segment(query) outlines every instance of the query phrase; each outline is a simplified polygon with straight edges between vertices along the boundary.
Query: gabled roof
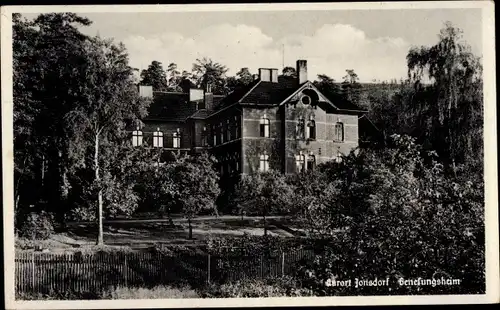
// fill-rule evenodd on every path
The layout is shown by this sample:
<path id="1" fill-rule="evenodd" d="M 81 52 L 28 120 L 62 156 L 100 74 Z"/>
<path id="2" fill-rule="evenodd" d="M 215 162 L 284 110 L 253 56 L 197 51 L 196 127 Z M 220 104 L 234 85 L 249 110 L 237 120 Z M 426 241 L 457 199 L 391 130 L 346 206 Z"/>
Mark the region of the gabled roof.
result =
<path id="1" fill-rule="evenodd" d="M 145 120 L 155 119 L 167 121 L 185 121 L 187 117 L 193 115 L 196 111 L 196 104 L 189 102 L 189 93 L 167 92 L 153 92 L 153 99 L 149 108 L 149 113 Z"/>

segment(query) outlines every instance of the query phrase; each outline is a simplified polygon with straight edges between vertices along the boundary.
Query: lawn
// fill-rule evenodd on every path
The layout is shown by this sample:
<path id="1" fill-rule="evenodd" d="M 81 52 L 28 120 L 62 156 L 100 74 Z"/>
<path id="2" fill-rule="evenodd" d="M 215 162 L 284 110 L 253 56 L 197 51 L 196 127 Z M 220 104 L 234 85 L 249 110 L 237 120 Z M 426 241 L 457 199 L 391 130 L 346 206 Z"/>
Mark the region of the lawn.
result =
<path id="1" fill-rule="evenodd" d="M 193 240 L 188 240 L 188 224 L 186 219 L 174 216 L 172 222 L 167 219 L 146 219 L 142 218 L 109 220 L 104 222 L 104 243 L 109 246 L 124 246 L 134 248 L 142 248 L 149 247 L 157 243 L 190 245 L 204 242 L 208 237 L 236 236 L 245 234 L 256 235 L 263 235 L 264 231 L 262 217 L 246 217 L 242 218 L 238 216 L 221 216 L 217 218 L 208 216 L 192 219 L 193 235 Z M 43 248 L 48 248 L 51 252 L 75 250 L 93 246 L 95 243 L 97 226 L 93 223 L 68 223 L 68 228 L 66 232 L 53 235 L 50 239 L 40 242 Z M 282 217 L 271 217 L 267 219 L 268 233 L 271 235 L 287 237 L 301 235 L 300 230 L 296 229 L 289 219 Z M 22 248 L 22 241 L 17 243 Z"/>

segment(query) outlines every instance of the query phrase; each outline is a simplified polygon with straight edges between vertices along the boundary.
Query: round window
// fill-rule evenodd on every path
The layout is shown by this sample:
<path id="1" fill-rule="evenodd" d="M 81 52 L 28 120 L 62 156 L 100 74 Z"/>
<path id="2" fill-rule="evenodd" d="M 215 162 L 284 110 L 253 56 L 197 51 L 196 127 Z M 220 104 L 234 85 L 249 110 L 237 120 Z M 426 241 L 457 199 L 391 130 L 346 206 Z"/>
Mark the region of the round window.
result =
<path id="1" fill-rule="evenodd" d="M 301 103 L 305 105 L 307 105 L 311 104 L 311 100 L 312 101 L 310 97 L 307 95 L 303 95 L 301 98 Z"/>

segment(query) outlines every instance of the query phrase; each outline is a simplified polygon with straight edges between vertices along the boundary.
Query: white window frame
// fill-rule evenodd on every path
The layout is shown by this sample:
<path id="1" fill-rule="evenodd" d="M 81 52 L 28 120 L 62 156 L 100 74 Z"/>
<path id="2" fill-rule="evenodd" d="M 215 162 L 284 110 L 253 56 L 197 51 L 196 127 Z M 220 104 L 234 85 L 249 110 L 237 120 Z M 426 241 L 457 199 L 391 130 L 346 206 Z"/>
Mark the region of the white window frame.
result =
<path id="1" fill-rule="evenodd" d="M 344 123 L 343 123 L 339 121 L 335 124 L 334 131 L 334 132 L 335 138 L 334 136 L 335 141 L 342 142 L 345 140 L 344 127 Z M 340 134 L 340 138 L 339 136 Z"/>
<path id="2" fill-rule="evenodd" d="M 143 142 L 143 133 L 138 126 L 135 131 L 132 132 L 132 145 L 135 147 L 142 146 Z"/>
<path id="3" fill-rule="evenodd" d="M 266 153 L 259 155 L 259 171 L 261 172 L 265 172 L 269 171 L 269 155 L 266 154 Z"/>
<path id="4" fill-rule="evenodd" d="M 337 163 L 341 163 L 342 161 L 342 154 L 341 152 L 337 152 L 337 154 L 335 160 Z"/>
<path id="5" fill-rule="evenodd" d="M 305 121 L 303 118 L 299 118 L 297 122 L 296 129 L 296 133 L 297 139 L 304 139 L 305 137 Z"/>
<path id="6" fill-rule="evenodd" d="M 296 164 L 297 172 L 304 172 L 306 168 L 306 159 L 304 154 L 300 154 L 296 155 Z"/>
<path id="7" fill-rule="evenodd" d="M 269 118 L 265 115 L 260 119 L 260 137 L 270 138 L 270 122 Z"/>
<path id="8" fill-rule="evenodd" d="M 172 146 L 177 149 L 181 147 L 181 139 L 179 130 L 177 130 L 177 131 L 173 133 L 173 141 Z"/>
<path id="9" fill-rule="evenodd" d="M 160 128 L 156 128 L 158 129 L 153 133 L 153 147 L 158 148 L 163 148 L 163 133 L 164 132 L 160 131 Z"/>

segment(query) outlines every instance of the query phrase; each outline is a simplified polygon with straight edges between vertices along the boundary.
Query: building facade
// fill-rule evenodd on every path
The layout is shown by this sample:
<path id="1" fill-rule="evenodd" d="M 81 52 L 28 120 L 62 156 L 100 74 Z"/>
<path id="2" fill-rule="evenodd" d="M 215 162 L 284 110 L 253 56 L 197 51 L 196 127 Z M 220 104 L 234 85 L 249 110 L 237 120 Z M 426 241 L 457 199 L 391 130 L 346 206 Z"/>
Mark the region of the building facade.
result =
<path id="1" fill-rule="evenodd" d="M 152 93 L 153 100 L 148 117 L 143 120 L 143 126 L 132 131 L 132 141 L 134 145 L 146 145 L 167 150 L 195 153 L 208 150 L 217 158 L 221 176 L 231 176 L 273 169 L 286 173 L 295 173 L 315 168 L 317 164 L 332 160 L 339 160 L 341 155 L 346 154 L 359 145 L 359 121 L 366 111 L 346 101 L 333 98 L 321 93 L 307 78 L 307 61 L 297 60 L 297 77 L 278 76 L 278 69 L 261 68 L 257 79 L 248 85 L 237 89 L 225 97 L 213 95 L 208 87 L 205 91 L 193 89 L 188 93 Z M 147 90 L 140 91 L 147 94 Z"/>

